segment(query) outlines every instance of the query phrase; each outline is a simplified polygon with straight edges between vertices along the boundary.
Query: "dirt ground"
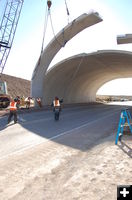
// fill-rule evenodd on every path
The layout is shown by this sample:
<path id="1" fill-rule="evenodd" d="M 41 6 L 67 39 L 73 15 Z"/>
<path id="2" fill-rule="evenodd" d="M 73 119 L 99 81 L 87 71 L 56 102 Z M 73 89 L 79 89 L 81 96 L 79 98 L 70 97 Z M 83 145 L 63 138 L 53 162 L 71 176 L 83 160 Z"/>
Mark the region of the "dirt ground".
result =
<path id="1" fill-rule="evenodd" d="M 6 81 L 7 85 L 8 94 L 12 97 L 15 98 L 17 96 L 23 97 L 22 96 L 26 97 L 30 96 L 30 92 L 31 82 L 28 80 L 27 80 L 20 78 L 4 74 L 2 74 L 1 81 Z"/>
<path id="2" fill-rule="evenodd" d="M 61 140 L 71 140 L 71 144 L 75 138 L 70 137 L 67 135 L 59 138 L 54 141 L 45 140 L 45 142 L 27 151 L 18 153 L 0 161 L 0 200 L 116 200 L 117 196 L 117 185 L 127 185 L 132 184 L 132 140 L 131 136 L 125 136 L 124 144 L 114 145 L 115 135 L 110 135 L 99 141 L 95 141 L 94 145 L 91 146 L 89 141 L 84 136 L 84 142 L 79 144 L 84 146 L 83 151 L 66 145 L 62 145 Z M 81 139 L 76 136 L 76 143 Z"/>

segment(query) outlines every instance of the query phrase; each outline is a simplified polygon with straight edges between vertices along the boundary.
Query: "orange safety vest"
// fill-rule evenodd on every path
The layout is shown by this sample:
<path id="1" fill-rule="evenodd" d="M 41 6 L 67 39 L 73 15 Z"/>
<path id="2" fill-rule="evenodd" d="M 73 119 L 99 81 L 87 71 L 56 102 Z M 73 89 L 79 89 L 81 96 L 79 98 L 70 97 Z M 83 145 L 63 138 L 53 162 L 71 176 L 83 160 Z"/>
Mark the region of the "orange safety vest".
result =
<path id="1" fill-rule="evenodd" d="M 60 106 L 60 101 L 59 100 L 55 100 L 53 101 L 54 107 L 59 106 Z"/>
<path id="2" fill-rule="evenodd" d="M 16 105 L 17 103 L 13 101 L 10 103 L 10 109 L 11 111 L 16 110 L 17 110 L 17 106 Z"/>

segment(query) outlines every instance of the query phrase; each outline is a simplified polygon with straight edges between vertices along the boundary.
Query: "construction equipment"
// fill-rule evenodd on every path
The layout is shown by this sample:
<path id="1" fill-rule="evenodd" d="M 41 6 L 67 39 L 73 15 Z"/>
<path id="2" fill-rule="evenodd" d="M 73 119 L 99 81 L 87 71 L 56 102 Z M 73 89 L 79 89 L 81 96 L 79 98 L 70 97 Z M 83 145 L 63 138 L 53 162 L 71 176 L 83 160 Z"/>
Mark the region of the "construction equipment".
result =
<path id="1" fill-rule="evenodd" d="M 0 108 L 5 108 L 9 106 L 10 100 L 10 96 L 8 95 L 7 86 L 6 82 L 4 81 L 5 82 L 0 82 Z"/>
<path id="2" fill-rule="evenodd" d="M 21 11 L 24 0 L 7 0 L 7 2 L 5 8 L 4 14 L 0 25 L 0 73 L 1 75 L 3 71 L 9 54 L 10 52 L 15 34 L 17 26 Z"/>
<path id="3" fill-rule="evenodd" d="M 24 0 L 7 0 L 2 20 L 0 26 L 0 76 L 1 76 L 3 71 L 8 57 L 10 52 L 15 34 L 17 26 L 21 11 Z M 0 84 L 0 108 L 6 108 L 9 104 L 10 100 L 10 96 L 8 95 L 6 82 L 3 82 L 1 77 Z"/>
<path id="4" fill-rule="evenodd" d="M 132 128 L 131 124 L 132 120 L 131 115 L 128 109 L 125 109 L 121 111 L 119 123 L 116 137 L 115 143 L 117 146 L 118 140 L 121 141 L 123 134 L 124 127 L 126 122 L 127 122 L 131 133 L 132 133 Z"/>

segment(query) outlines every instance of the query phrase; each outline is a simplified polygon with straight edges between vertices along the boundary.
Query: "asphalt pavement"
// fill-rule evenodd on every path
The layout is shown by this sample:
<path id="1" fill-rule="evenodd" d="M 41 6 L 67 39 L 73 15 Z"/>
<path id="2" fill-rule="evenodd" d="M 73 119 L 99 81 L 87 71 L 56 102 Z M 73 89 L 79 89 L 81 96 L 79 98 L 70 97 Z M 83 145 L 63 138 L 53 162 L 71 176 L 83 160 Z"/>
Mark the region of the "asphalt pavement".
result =
<path id="1" fill-rule="evenodd" d="M 85 105 L 66 108 L 62 109 L 60 116 L 60 120 L 55 122 L 53 112 L 50 110 L 40 110 L 36 112 L 33 111 L 29 112 L 20 112 L 18 115 L 18 123 L 14 125 L 13 120 L 7 127 L 7 119 L 8 115 L 2 116 L 0 118 L 0 159 L 6 158 L 10 155 L 20 152 L 24 151 L 37 145 L 48 141 L 49 140 L 54 140 L 65 135 L 71 134 L 74 132 L 75 134 L 88 132 L 89 130 L 89 135 L 93 140 L 98 138 L 103 137 L 111 133 L 112 122 L 115 127 L 115 131 L 116 131 L 118 124 L 120 113 L 122 106 L 114 105 L 94 104 L 92 105 Z M 68 143 L 65 145 L 73 145 L 74 148 L 79 148 L 79 146 Z M 91 131 L 94 130 L 94 133 Z M 65 141 L 62 142 L 65 143 Z"/>

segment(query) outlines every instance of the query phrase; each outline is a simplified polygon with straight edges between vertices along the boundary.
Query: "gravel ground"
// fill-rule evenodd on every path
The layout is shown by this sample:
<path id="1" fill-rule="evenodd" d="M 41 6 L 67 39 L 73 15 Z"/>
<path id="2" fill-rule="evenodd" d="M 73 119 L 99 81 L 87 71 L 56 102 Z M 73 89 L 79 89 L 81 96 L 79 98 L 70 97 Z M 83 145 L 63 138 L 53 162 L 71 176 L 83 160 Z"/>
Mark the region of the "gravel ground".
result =
<path id="1" fill-rule="evenodd" d="M 115 200 L 117 197 L 117 185 L 125 185 L 132 184 L 132 140 L 131 136 L 125 136 L 122 144 L 114 145 L 115 135 L 111 134 L 107 137 L 100 139 L 91 145 L 89 138 L 79 134 L 78 137 L 74 137 L 74 133 L 72 134 L 63 136 L 53 141 L 46 140 L 48 141 L 43 144 L 43 143 L 29 150 L 10 156 L 6 159 L 1 160 L 0 171 L 0 199 L 3 200 L 71 200 Z M 62 144 L 61 140 L 77 143 L 81 146 L 83 144 L 83 150 L 76 149 Z"/>

